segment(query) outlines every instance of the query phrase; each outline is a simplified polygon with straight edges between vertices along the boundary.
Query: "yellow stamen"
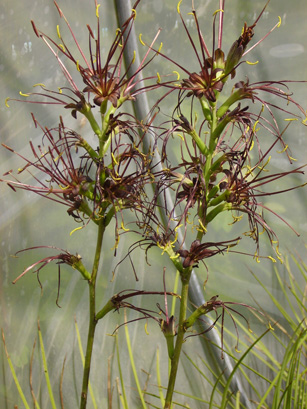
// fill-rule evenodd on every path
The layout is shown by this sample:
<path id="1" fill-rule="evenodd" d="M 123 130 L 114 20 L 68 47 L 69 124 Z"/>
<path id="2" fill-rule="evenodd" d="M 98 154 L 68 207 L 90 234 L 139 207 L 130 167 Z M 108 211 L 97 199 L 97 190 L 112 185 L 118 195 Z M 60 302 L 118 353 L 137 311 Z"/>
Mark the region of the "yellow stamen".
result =
<path id="1" fill-rule="evenodd" d="M 223 9 L 220 9 L 216 10 L 213 14 L 214 17 L 217 13 L 222 12 L 223 14 L 224 10 Z"/>
<path id="2" fill-rule="evenodd" d="M 69 189 L 69 186 L 66 186 L 64 187 L 60 185 L 59 186 L 61 190 L 65 190 Z"/>
<path id="3" fill-rule="evenodd" d="M 58 24 L 56 28 L 57 30 L 57 34 L 59 38 L 60 39 L 61 39 L 60 28 L 59 30 L 59 26 Z"/>
<path id="4" fill-rule="evenodd" d="M 161 78 L 159 73 L 157 71 L 157 81 L 155 81 L 159 84 L 161 82 Z"/>
<path id="5" fill-rule="evenodd" d="M 149 333 L 147 329 L 148 323 L 146 322 L 144 327 L 146 335 L 149 335 Z"/>
<path id="6" fill-rule="evenodd" d="M 258 59 L 256 62 L 253 62 L 247 61 L 245 62 L 249 65 L 255 65 L 259 63 Z"/>
<path id="7" fill-rule="evenodd" d="M 288 121 L 296 121 L 299 119 L 297 118 L 286 118 L 283 120 Z"/>
<path id="8" fill-rule="evenodd" d="M 99 10 L 100 4 L 97 4 L 96 11 L 96 17 L 99 18 Z"/>
<path id="9" fill-rule="evenodd" d="M 279 23 L 277 24 L 277 28 L 279 28 L 282 22 L 280 15 L 279 17 L 278 15 Z"/>
<path id="10" fill-rule="evenodd" d="M 273 257 L 269 256 L 267 257 L 274 263 L 276 263 L 276 261 Z"/>
<path id="11" fill-rule="evenodd" d="M 174 74 L 177 74 L 177 80 L 178 82 L 180 78 L 180 74 L 176 71 L 173 71 Z M 306 119 L 307 121 L 307 116 Z"/>
<path id="12" fill-rule="evenodd" d="M 58 45 L 63 51 L 64 53 L 65 51 L 65 46 L 64 48 L 63 44 L 58 44 Z"/>
<path id="13" fill-rule="evenodd" d="M 132 64 L 134 64 L 136 56 L 136 52 L 134 49 L 133 55 Z"/>
<path id="14" fill-rule="evenodd" d="M 201 228 L 201 232 L 202 230 L 205 234 L 207 231 L 206 227 L 205 227 L 200 219 L 198 221 Z"/>
<path id="15" fill-rule="evenodd" d="M 78 230 L 84 229 L 82 228 L 85 226 L 80 226 L 82 227 L 78 227 L 74 229 L 70 232 L 70 236 L 75 232 Z"/>
<path id="16" fill-rule="evenodd" d="M 133 15 L 133 19 L 135 19 L 137 14 L 135 9 L 133 9 L 131 10 Z"/>
<path id="17" fill-rule="evenodd" d="M 265 166 L 267 166 L 271 159 L 271 156 L 269 156 L 268 159 L 265 164 L 261 166 L 257 166 L 258 170 L 259 168 L 261 172 L 262 171 L 266 172 L 269 171 L 265 169 Z"/>
<path id="18" fill-rule="evenodd" d="M 77 60 L 76 63 L 77 70 L 80 72 L 79 60 Z"/>
<path id="19" fill-rule="evenodd" d="M 24 97 L 29 97 L 29 94 L 25 94 L 20 91 L 19 94 Z"/>
<path id="20" fill-rule="evenodd" d="M 111 155 L 113 160 L 116 165 L 118 165 L 118 162 L 115 157 L 113 153 L 113 151 Z"/>
<path id="21" fill-rule="evenodd" d="M 283 153 L 290 147 L 287 145 L 284 147 L 285 148 L 280 151 L 277 151 L 277 153 Z"/>
<path id="22" fill-rule="evenodd" d="M 177 254 L 173 256 L 170 256 L 170 259 L 173 260 L 174 260 L 180 257 L 180 256 L 181 255 Z"/>
<path id="23" fill-rule="evenodd" d="M 41 83 L 37 83 L 32 86 L 34 87 L 41 86 L 42 87 L 46 87 L 45 84 Z"/>
<path id="24" fill-rule="evenodd" d="M 256 130 L 256 127 L 259 121 L 257 120 L 254 125 L 253 128 L 253 132 L 256 133 L 259 129 L 258 127 Z"/>
<path id="25" fill-rule="evenodd" d="M 58 88 L 60 95 L 62 92 L 62 90 L 59 86 Z"/>
<path id="26" fill-rule="evenodd" d="M 163 42 L 161 42 L 159 47 L 158 52 L 160 53 L 161 50 L 163 46 Z"/>
<path id="27" fill-rule="evenodd" d="M 268 327 L 269 329 L 273 331 L 274 331 L 274 329 L 269 322 Z"/>
<path id="28" fill-rule="evenodd" d="M 179 15 L 180 13 L 180 5 L 182 1 L 183 0 L 180 0 L 177 5 L 177 11 Z"/>
<path id="29" fill-rule="evenodd" d="M 10 107 L 8 103 L 8 102 L 10 99 L 8 96 L 5 100 L 5 103 L 6 107 L 10 108 L 8 107 Z"/>
<path id="30" fill-rule="evenodd" d="M 131 230 L 129 228 L 125 228 L 124 224 L 125 223 L 121 222 L 121 226 L 122 230 L 126 231 L 127 232 Z"/>
<path id="31" fill-rule="evenodd" d="M 142 33 L 140 33 L 139 36 L 139 40 L 142 45 L 145 46 L 145 44 L 142 40 Z"/>

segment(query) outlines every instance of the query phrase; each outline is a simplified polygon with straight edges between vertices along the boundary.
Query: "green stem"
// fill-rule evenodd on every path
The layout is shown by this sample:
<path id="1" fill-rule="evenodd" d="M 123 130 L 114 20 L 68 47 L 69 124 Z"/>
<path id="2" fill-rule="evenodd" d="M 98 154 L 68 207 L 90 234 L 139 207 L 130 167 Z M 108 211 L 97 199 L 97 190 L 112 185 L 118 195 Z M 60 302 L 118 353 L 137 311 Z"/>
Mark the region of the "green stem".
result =
<path id="1" fill-rule="evenodd" d="M 101 129 L 100 128 L 94 116 L 91 108 L 89 104 L 87 104 L 80 112 L 86 117 L 89 122 L 92 129 L 96 135 L 100 138 L 102 137 Z"/>
<path id="2" fill-rule="evenodd" d="M 171 360 L 171 367 L 168 386 L 165 400 L 165 404 L 164 409 L 170 409 L 172 404 L 172 400 L 176 379 L 180 356 L 183 342 L 184 342 L 184 336 L 186 329 L 184 324 L 185 324 L 187 310 L 188 296 L 189 282 L 191 274 L 191 268 L 183 275 L 181 275 L 182 283 L 179 320 L 178 331 L 175 348 L 173 356 Z"/>
<path id="3" fill-rule="evenodd" d="M 103 238 L 105 227 L 103 220 L 102 219 L 98 227 L 98 232 L 96 248 L 92 272 L 91 276 L 91 280 L 88 281 L 89 285 L 89 304 L 90 308 L 89 315 L 89 325 L 86 352 L 83 375 L 83 380 L 81 396 L 80 409 L 86 409 L 88 392 L 90 371 L 95 331 L 97 323 L 96 314 L 96 281 L 98 270 L 101 253 Z"/>

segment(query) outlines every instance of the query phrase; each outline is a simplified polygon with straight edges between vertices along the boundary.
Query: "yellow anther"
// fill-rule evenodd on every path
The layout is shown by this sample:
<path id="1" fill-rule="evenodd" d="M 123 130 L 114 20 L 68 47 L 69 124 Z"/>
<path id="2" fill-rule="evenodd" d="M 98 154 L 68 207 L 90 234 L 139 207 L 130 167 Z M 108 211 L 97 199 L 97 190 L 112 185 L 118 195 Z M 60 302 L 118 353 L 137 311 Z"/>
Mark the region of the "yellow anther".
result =
<path id="1" fill-rule="evenodd" d="M 70 232 L 70 236 L 75 232 L 78 230 L 84 229 L 82 228 L 85 226 L 82 226 L 78 227 L 74 229 Z"/>
<path id="2" fill-rule="evenodd" d="M 290 156 L 289 155 L 289 159 L 293 161 L 297 161 L 298 160 L 294 158 Z"/>
<path id="3" fill-rule="evenodd" d="M 139 40 L 142 45 L 145 46 L 145 44 L 142 40 L 142 33 L 140 33 L 139 36 Z"/>
<path id="4" fill-rule="evenodd" d="M 273 257 L 269 256 L 267 257 L 274 263 L 276 263 L 276 261 Z"/>
<path id="5" fill-rule="evenodd" d="M 283 120 L 288 121 L 296 121 L 299 119 L 297 118 L 286 118 Z"/>
<path id="6" fill-rule="evenodd" d="M 207 232 L 207 231 L 206 227 L 205 227 L 200 219 L 198 221 L 202 231 L 205 233 Z"/>
<path id="7" fill-rule="evenodd" d="M 25 94 L 20 91 L 19 94 L 24 97 L 29 97 L 29 94 Z"/>
<path id="8" fill-rule="evenodd" d="M 253 128 L 253 132 L 256 133 L 259 129 L 258 127 L 256 130 L 256 127 L 259 121 L 257 120 L 254 125 Z"/>
<path id="9" fill-rule="evenodd" d="M 159 47 L 158 52 L 160 53 L 161 50 L 163 46 L 163 42 L 161 42 Z"/>
<path id="10" fill-rule="evenodd" d="M 65 190 L 69 189 L 69 186 L 66 186 L 64 187 L 60 185 L 59 186 L 61 190 Z"/>
<path id="11" fill-rule="evenodd" d="M 159 73 L 157 71 L 157 81 L 155 81 L 159 84 L 161 82 L 161 78 Z"/>
<path id="12" fill-rule="evenodd" d="M 258 59 L 256 62 L 253 62 L 247 61 L 245 62 L 249 65 L 255 65 L 259 63 Z"/>
<path id="13" fill-rule="evenodd" d="M 257 253 L 255 253 L 254 258 L 258 264 L 259 263 L 260 263 L 259 257 Z"/>
<path id="14" fill-rule="evenodd" d="M 136 57 L 136 52 L 134 49 L 133 54 L 132 65 L 135 61 Z"/>
<path id="15" fill-rule="evenodd" d="M 269 321 L 268 327 L 270 331 L 271 330 L 274 331 L 274 329 L 271 325 Z"/>
<path id="16" fill-rule="evenodd" d="M 45 84 L 41 83 L 37 83 L 32 86 L 34 87 L 41 86 L 42 87 L 46 87 Z"/>
<path id="17" fill-rule="evenodd" d="M 178 225 L 177 225 L 174 230 L 176 233 L 182 226 L 182 224 Z"/>
<path id="18" fill-rule="evenodd" d="M 144 327 L 146 335 L 149 335 L 149 333 L 147 329 L 148 323 L 146 322 Z"/>
<path id="19" fill-rule="evenodd" d="M 181 255 L 177 254 L 173 256 L 170 256 L 170 259 L 173 260 L 174 260 L 180 257 L 180 256 Z"/>
<path id="20" fill-rule="evenodd" d="M 251 151 L 253 149 L 254 145 L 254 139 L 251 144 L 251 146 L 249 150 Z"/>
<path id="21" fill-rule="evenodd" d="M 177 241 L 178 237 L 178 233 L 176 232 L 175 236 L 173 241 L 169 242 L 170 246 L 173 247 L 173 246 Z"/>
<path id="22" fill-rule="evenodd" d="M 61 38 L 61 37 L 59 25 L 58 24 L 56 28 L 57 30 L 57 34 L 60 40 Z"/>
<path id="23" fill-rule="evenodd" d="M 216 10 L 213 14 L 214 17 L 217 13 L 222 12 L 223 14 L 224 10 L 223 9 L 220 9 Z"/>
<path id="24" fill-rule="evenodd" d="M 8 107 L 10 107 L 8 103 L 8 102 L 10 99 L 8 96 L 5 100 L 5 103 L 6 107 L 10 108 Z"/>
<path id="25" fill-rule="evenodd" d="M 131 10 L 133 15 L 133 19 L 135 19 L 137 14 L 136 10 L 134 9 Z"/>
<path id="26" fill-rule="evenodd" d="M 77 60 L 76 63 L 77 70 L 80 72 L 79 60 Z"/>
<path id="27" fill-rule="evenodd" d="M 58 86 L 59 93 L 62 94 L 62 89 L 59 87 Z"/>
<path id="28" fill-rule="evenodd" d="M 126 231 L 127 232 L 131 230 L 129 228 L 125 228 L 123 221 L 122 220 L 121 225 L 122 230 Z"/>
<path id="29" fill-rule="evenodd" d="M 58 44 L 58 45 L 63 51 L 64 53 L 65 51 L 65 46 L 64 48 L 63 44 Z"/>
<path id="30" fill-rule="evenodd" d="M 277 257 L 281 264 L 283 264 L 283 259 L 281 257 L 277 256 Z"/>
<path id="31" fill-rule="evenodd" d="M 174 74 L 177 74 L 177 80 L 178 82 L 180 78 L 180 74 L 176 71 L 173 71 Z M 306 122 L 307 120 L 307 116 L 305 120 Z"/>
<path id="32" fill-rule="evenodd" d="M 179 15 L 180 13 L 180 5 L 182 1 L 183 0 L 180 0 L 177 5 L 177 11 Z"/>
<path id="33" fill-rule="evenodd" d="M 113 160 L 116 165 L 118 165 L 118 162 L 113 153 L 113 151 L 111 155 Z"/>
<path id="34" fill-rule="evenodd" d="M 116 36 L 120 34 L 121 32 L 120 28 L 117 28 L 116 31 Z"/>
<path id="35" fill-rule="evenodd" d="M 261 166 L 257 166 L 257 168 L 258 168 L 262 171 L 266 172 L 269 171 L 265 169 L 265 166 L 267 166 L 271 159 L 271 156 L 269 156 L 268 159 L 265 164 Z"/>
<path id="36" fill-rule="evenodd" d="M 236 345 L 235 350 L 238 354 L 239 353 L 241 352 L 237 347 Z"/>
<path id="37" fill-rule="evenodd" d="M 289 146 L 287 145 L 284 147 L 285 148 L 280 151 L 277 151 L 277 153 L 283 153 L 287 150 Z"/>
<path id="38" fill-rule="evenodd" d="M 280 16 L 278 16 L 279 21 L 277 25 L 277 28 L 279 28 L 282 22 L 282 21 Z"/>
<path id="39" fill-rule="evenodd" d="M 100 4 L 97 4 L 96 11 L 96 17 L 99 18 L 99 10 Z"/>

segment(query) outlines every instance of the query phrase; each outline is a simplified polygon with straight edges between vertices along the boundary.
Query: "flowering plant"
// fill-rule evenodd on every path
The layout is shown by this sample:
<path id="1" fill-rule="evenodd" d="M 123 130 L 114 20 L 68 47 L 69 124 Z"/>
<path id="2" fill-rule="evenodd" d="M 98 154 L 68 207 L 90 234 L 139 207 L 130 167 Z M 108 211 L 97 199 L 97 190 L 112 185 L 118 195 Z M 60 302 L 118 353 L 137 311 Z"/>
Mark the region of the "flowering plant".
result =
<path id="1" fill-rule="evenodd" d="M 257 19 L 249 26 L 245 22 L 241 35 L 234 41 L 227 54 L 222 50 L 225 0 L 219 0 L 219 8 L 213 15 L 213 39 L 211 53 L 193 5 L 191 13 L 195 26 L 194 34 L 187 26 L 180 10 L 181 0 L 176 8 L 195 56 L 195 66 L 192 71 L 166 54 L 156 44 L 159 32 L 150 44 L 141 43 L 147 48 L 143 59 L 139 63 L 129 52 L 139 0 L 133 5 L 129 15 L 118 30 L 106 56 L 102 54 L 99 5 L 95 0 L 96 31 L 88 25 L 89 49 L 84 52 L 60 6 L 55 2 L 59 15 L 66 23 L 80 55 L 80 59 L 67 47 L 58 27 L 57 32 L 60 43 L 41 31 L 36 23 L 31 22 L 36 36 L 44 42 L 57 60 L 68 84 L 54 91 L 39 83 L 42 91 L 26 94 L 27 102 L 52 105 L 59 104 L 75 118 L 81 115 L 87 120 L 95 137 L 94 141 L 65 126 L 65 118 L 60 117 L 59 125 L 50 129 L 41 125 L 32 113 L 35 127 L 42 130 L 42 143 L 37 148 L 30 142 L 33 159 L 26 158 L 6 145 L 4 147 L 20 156 L 26 163 L 17 173 L 33 172 L 34 184 L 23 182 L 9 170 L 2 181 L 14 190 L 23 189 L 66 206 L 68 215 L 82 228 L 91 223 L 97 226 L 96 248 L 91 270 L 87 268 L 80 255 L 50 246 L 46 247 L 61 252 L 42 259 L 27 267 L 14 282 L 34 268 L 38 275 L 42 268 L 54 260 L 59 266 L 65 264 L 79 271 L 89 287 L 89 325 L 80 404 L 81 409 L 87 407 L 90 373 L 96 327 L 109 312 L 126 308 L 133 309 L 140 313 L 140 317 L 157 321 L 165 338 L 170 362 L 169 380 L 163 404 L 164 408 L 171 408 L 182 346 L 190 331 L 204 315 L 222 308 L 222 347 L 223 343 L 224 312 L 236 313 L 234 302 L 223 302 L 215 295 L 197 305 L 192 313 L 188 312 L 188 297 L 194 268 L 205 265 L 206 259 L 231 252 L 239 252 L 242 236 L 249 236 L 255 243 L 254 259 L 268 258 L 281 260 L 277 235 L 266 219 L 266 213 L 270 212 L 288 224 L 262 202 L 264 197 L 290 191 L 300 186 L 276 191 L 265 190 L 274 182 L 294 174 L 304 174 L 301 167 L 278 173 L 267 173 L 271 156 L 277 147 L 287 158 L 290 166 L 293 161 L 284 138 L 289 125 L 281 128 L 275 116 L 276 111 L 283 113 L 290 119 L 301 119 L 305 124 L 305 110 L 292 98 L 287 81 L 266 81 L 250 83 L 248 79 L 237 79 L 240 65 L 247 62 L 245 57 L 262 39 L 248 49 L 257 24 L 269 2 L 264 7 Z M 100 268 L 105 232 L 112 224 L 115 220 L 114 239 L 115 252 L 122 234 L 138 234 L 140 238 L 127 249 L 127 258 L 135 248 L 144 249 L 146 261 L 149 249 L 155 246 L 161 249 L 179 273 L 181 284 L 180 294 L 167 291 L 164 277 L 162 289 L 124 290 L 112 296 L 102 308 L 97 307 L 97 276 L 102 273 Z M 237 237 L 223 238 L 216 242 L 206 240 L 211 224 L 226 212 L 231 213 L 234 224 L 246 216 L 249 228 Z M 165 310 L 159 307 L 157 312 L 136 306 L 132 299 L 139 295 L 165 295 Z M 140 104 L 140 98 L 153 91 L 158 92 L 158 100 L 143 117 L 129 113 L 128 103 Z M 174 66 L 175 74 L 142 75 L 158 55 Z M 161 104 L 175 95 L 176 99 L 169 115 L 170 120 L 158 124 Z M 260 236 L 264 231 L 275 251 L 275 258 L 261 253 Z M 167 296 L 173 296 L 180 305 L 177 319 L 168 313 Z M 62 60 L 70 61 L 74 67 L 73 73 L 66 66 Z M 263 135 L 272 142 L 263 148 Z M 215 321 L 201 332 L 206 333 L 213 329 Z M 172 153 L 174 149 L 181 153 L 177 161 Z M 77 85 L 80 78 L 84 84 L 83 88 Z M 137 280 L 139 274 L 131 265 Z"/>

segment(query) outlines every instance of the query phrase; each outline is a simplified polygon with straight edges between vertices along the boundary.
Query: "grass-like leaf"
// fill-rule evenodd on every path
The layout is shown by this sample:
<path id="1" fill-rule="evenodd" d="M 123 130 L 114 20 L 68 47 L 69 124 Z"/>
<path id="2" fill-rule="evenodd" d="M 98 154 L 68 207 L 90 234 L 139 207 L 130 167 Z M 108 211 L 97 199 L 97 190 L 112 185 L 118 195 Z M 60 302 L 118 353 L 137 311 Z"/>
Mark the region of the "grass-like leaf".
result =
<path id="1" fill-rule="evenodd" d="M 144 394 L 141 388 L 136 368 L 132 349 L 131 344 L 129 332 L 127 323 L 126 310 L 125 311 L 125 328 L 126 342 L 130 361 L 137 389 L 141 402 L 143 409 L 147 409 L 147 407 L 144 398 Z"/>
<path id="2" fill-rule="evenodd" d="M 4 333 L 2 328 L 2 336 L 4 347 L 5 352 L 10 369 L 16 386 L 19 394 L 23 403 L 25 407 L 25 409 L 30 409 L 30 408 L 29 404 L 28 404 L 24 394 L 17 377 L 14 367 L 8 352 L 6 346 Z"/>
<path id="3" fill-rule="evenodd" d="M 55 409 L 56 409 L 56 405 L 52 389 L 47 362 L 44 345 L 41 331 L 39 321 L 38 324 L 38 328 L 39 340 L 44 370 L 47 387 L 50 400 L 52 408 Z"/>

